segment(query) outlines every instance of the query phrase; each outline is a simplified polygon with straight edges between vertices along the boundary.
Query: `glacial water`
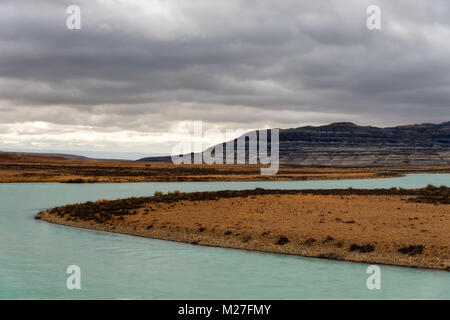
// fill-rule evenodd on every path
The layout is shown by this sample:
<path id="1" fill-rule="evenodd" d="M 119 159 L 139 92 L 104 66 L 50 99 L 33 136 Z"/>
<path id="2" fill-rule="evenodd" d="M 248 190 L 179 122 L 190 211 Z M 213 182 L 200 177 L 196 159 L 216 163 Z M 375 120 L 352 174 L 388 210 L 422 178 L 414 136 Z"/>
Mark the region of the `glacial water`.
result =
<path id="1" fill-rule="evenodd" d="M 318 188 L 386 188 L 393 187 L 414 188 L 423 187 L 429 184 L 450 186 L 450 174 L 412 174 L 399 178 L 356 180 L 282 182 L 193 182 L 171 183 L 92 184 L 29 183 L 0 184 L 0 299 L 250 299 L 450 299 L 450 273 L 444 271 L 385 266 L 381 266 L 381 290 L 369 290 L 366 286 L 368 264 L 335 261 L 192 245 L 60 226 L 33 219 L 34 215 L 41 210 L 64 204 L 94 200 L 150 195 L 157 191 L 167 192 L 172 190 L 189 191 L 266 188 L 287 189 Z M 78 265 L 81 269 L 81 290 L 67 290 L 65 269 L 70 265 Z"/>

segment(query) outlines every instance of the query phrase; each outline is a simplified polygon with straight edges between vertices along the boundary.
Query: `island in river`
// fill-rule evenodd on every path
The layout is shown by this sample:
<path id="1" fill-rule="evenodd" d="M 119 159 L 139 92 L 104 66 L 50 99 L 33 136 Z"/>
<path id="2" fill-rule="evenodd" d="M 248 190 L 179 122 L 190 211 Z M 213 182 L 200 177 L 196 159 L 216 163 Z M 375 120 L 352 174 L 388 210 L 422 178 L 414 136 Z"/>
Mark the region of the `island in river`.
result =
<path id="1" fill-rule="evenodd" d="M 35 218 L 63 225 L 114 232 L 132 235 L 204 245 L 351 261 L 450 270 L 450 210 L 449 187 L 429 187 L 421 189 L 380 189 L 370 190 L 360 189 L 306 190 L 256 190 L 185 193 L 176 192 L 167 194 L 157 193 L 153 196 L 68 205 L 40 212 Z"/>

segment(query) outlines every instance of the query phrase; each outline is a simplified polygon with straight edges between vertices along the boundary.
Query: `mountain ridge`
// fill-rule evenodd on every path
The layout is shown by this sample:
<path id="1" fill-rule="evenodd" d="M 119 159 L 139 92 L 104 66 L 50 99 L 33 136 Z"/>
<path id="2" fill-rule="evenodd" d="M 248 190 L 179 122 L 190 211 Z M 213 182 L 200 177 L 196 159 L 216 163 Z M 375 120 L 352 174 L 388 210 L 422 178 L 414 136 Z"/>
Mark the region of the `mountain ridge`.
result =
<path id="1" fill-rule="evenodd" d="M 350 166 L 373 165 L 450 165 L 450 121 L 437 124 L 427 123 L 406 125 L 382 128 L 370 126 L 362 126 L 349 122 L 338 122 L 320 126 L 306 126 L 295 128 L 279 129 L 280 164 L 315 166 Z M 137 161 L 172 161 L 170 156 L 161 157 L 147 157 Z M 223 146 L 226 151 L 226 145 L 224 141 Z M 233 139 L 235 146 L 237 139 Z M 254 130 L 258 133 L 261 130 Z M 208 150 L 216 146 L 211 146 Z M 246 149 L 248 154 L 248 145 Z"/>

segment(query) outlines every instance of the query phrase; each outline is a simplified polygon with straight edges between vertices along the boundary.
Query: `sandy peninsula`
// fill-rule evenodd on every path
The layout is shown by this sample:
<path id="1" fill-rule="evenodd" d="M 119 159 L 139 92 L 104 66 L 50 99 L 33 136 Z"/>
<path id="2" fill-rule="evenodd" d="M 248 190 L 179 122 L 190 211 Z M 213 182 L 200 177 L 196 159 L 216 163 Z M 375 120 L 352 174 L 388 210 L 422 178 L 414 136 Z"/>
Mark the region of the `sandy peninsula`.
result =
<path id="1" fill-rule="evenodd" d="M 260 189 L 241 191 L 221 191 L 217 192 L 156 194 L 150 197 L 146 197 L 93 202 L 63 206 L 39 213 L 36 218 L 57 224 L 195 244 L 350 261 L 450 270 L 450 211 L 449 188 L 443 187 L 430 187 L 414 190 L 396 189 L 358 190 L 353 189 L 337 190 L 268 190 Z"/>

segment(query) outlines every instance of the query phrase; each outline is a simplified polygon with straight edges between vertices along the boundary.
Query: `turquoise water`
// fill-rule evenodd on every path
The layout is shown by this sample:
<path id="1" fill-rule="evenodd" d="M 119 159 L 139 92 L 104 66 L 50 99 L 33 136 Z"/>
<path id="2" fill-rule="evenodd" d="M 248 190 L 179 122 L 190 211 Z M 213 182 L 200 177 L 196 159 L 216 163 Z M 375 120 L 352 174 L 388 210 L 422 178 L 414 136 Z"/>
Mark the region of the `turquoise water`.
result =
<path id="1" fill-rule="evenodd" d="M 156 191 L 200 191 L 229 189 L 274 188 L 280 189 L 323 188 L 381 188 L 394 187 L 415 188 L 429 185 L 450 185 L 450 174 L 413 174 L 400 178 L 360 180 L 278 182 L 211 182 L 100 184 L 60 184 L 54 183 L 0 184 L 0 299 L 238 299 L 450 299 L 450 272 L 386 266 L 381 266 L 381 290 L 368 290 L 366 286 L 366 264 L 344 262 L 198 246 L 60 226 L 33 219 L 34 215 L 40 210 L 64 204 L 102 199 L 111 199 L 152 194 Z M 81 290 L 66 290 L 66 268 L 70 265 L 78 265 L 81 269 Z"/>

